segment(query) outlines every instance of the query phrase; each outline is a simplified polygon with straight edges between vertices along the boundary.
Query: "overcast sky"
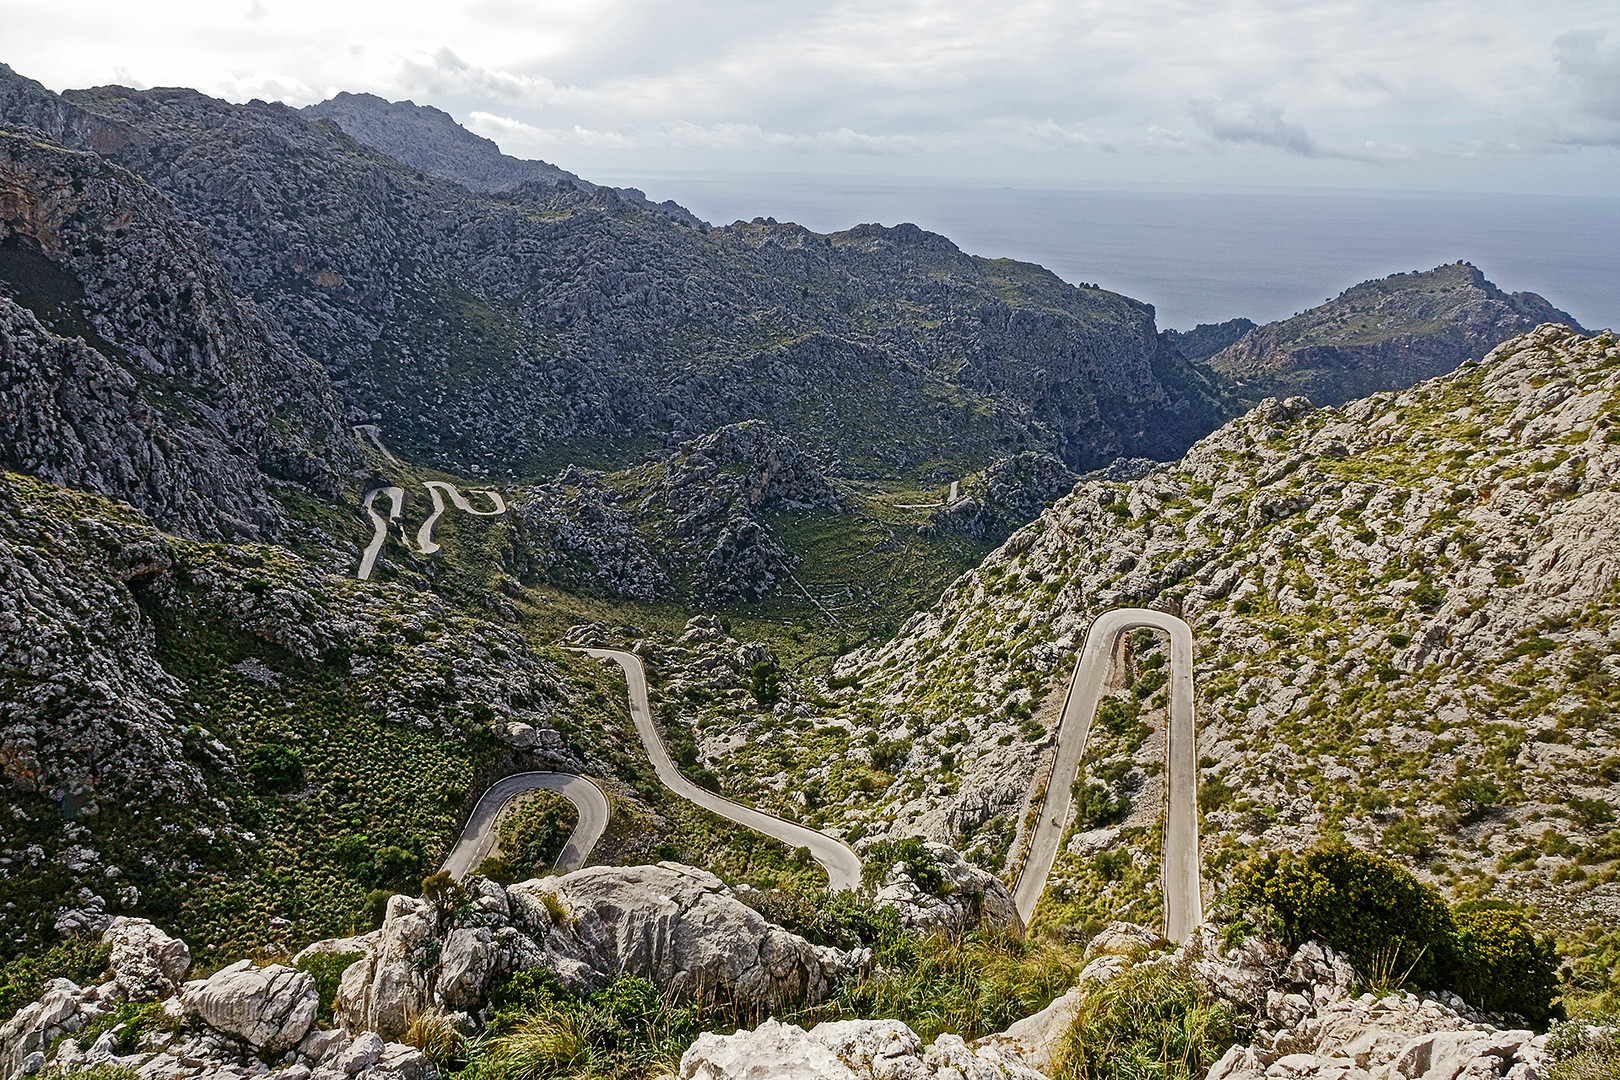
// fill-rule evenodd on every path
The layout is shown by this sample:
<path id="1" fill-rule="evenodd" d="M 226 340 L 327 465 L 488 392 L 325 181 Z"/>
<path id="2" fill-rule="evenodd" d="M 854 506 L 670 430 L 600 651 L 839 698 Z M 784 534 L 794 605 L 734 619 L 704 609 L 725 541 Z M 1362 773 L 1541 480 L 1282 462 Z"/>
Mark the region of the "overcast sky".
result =
<path id="1" fill-rule="evenodd" d="M 862 0 L 850 3 L 492 0 L 475 4 L 244 0 L 134 4 L 122 0 L 0 0 L 1 60 L 56 90 L 115 82 L 136 86 L 187 85 L 237 102 L 260 96 L 302 106 L 348 89 L 438 105 L 515 155 L 545 158 L 588 177 L 673 169 L 869 173 L 1085 184 L 1152 182 L 1620 194 L 1620 4 L 1613 0 L 1368 0 L 1329 2 L 1154 0 Z"/>

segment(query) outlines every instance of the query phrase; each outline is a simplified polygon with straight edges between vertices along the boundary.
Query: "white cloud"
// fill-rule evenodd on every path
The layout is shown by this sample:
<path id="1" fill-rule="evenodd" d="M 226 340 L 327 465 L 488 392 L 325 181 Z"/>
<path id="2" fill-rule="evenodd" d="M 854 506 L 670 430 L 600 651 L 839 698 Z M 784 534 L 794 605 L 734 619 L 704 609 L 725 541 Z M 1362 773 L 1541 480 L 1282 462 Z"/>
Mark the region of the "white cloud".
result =
<path id="1" fill-rule="evenodd" d="M 113 81 L 190 86 L 229 98 L 276 97 L 301 105 L 345 88 L 437 104 L 518 153 L 569 151 L 562 164 L 577 171 L 639 167 L 897 169 L 941 173 L 1065 174 L 1087 161 L 1133 162 L 1142 179 L 1181 172 L 1177 157 L 1268 183 L 1280 164 L 1325 182 L 1361 183 L 1370 163 L 1447 171 L 1466 187 L 1496 162 L 1585 145 L 1604 155 L 1620 141 L 1620 6 L 1605 0 L 1202 0 L 841 0 L 788 6 L 776 0 L 474 0 L 470 2 L 251 0 L 229 5 L 179 0 L 152 7 L 97 0 L 0 0 L 7 49 L 0 59 L 58 89 Z"/>

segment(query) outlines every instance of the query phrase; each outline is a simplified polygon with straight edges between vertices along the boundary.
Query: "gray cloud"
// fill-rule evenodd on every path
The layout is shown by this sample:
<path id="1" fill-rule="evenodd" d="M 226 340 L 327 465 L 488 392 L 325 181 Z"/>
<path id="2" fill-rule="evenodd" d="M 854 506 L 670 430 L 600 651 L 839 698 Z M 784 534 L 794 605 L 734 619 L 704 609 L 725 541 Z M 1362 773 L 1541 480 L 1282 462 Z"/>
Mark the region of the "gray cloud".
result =
<path id="1" fill-rule="evenodd" d="M 1609 0 L 1357 0 L 999 0 L 844 0 L 788 5 L 772 0 L 478 0 L 455 6 L 416 0 L 248 0 L 234 5 L 178 0 L 154 7 L 109 0 L 0 0 L 7 50 L 2 60 L 58 89 L 112 81 L 191 86 L 227 98 L 278 97 L 298 106 L 346 89 L 433 103 L 497 139 L 509 152 L 553 156 L 577 171 L 658 168 L 904 169 L 922 173 L 1153 179 L 1193 171 L 1237 182 L 1274 182 L 1277 173 L 1321 183 L 1399 182 L 1403 176 L 1470 186 L 1505 162 L 1561 151 L 1560 176 L 1577 156 L 1597 185 L 1613 171 L 1612 147 L 1620 146 L 1620 9 Z"/>

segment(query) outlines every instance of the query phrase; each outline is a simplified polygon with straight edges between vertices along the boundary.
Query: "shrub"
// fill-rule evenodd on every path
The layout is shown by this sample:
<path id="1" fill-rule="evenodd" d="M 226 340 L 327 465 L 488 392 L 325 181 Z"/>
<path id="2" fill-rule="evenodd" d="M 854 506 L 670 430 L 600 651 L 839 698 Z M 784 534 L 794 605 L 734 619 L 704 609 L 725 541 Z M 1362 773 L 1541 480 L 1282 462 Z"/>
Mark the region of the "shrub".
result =
<path id="1" fill-rule="evenodd" d="M 1419 818 L 1412 817 L 1403 817 L 1384 830 L 1383 837 L 1383 846 L 1393 853 L 1411 858 L 1420 858 L 1433 847 L 1433 837 Z"/>
<path id="2" fill-rule="evenodd" d="M 1088 994 L 1073 1023 L 1058 1045 L 1055 1080 L 1198 1080 L 1239 1038 L 1238 1018 L 1192 972 L 1181 967 L 1134 965 Z"/>
<path id="3" fill-rule="evenodd" d="M 1340 845 L 1317 849 L 1295 859 L 1272 854 L 1252 862 L 1240 875 L 1229 895 L 1233 902 L 1266 908 L 1278 918 L 1286 946 L 1293 948 L 1309 939 L 1317 939 L 1341 951 L 1363 973 L 1388 966 L 1405 972 L 1420 985 L 1437 988 L 1447 985 L 1456 967 L 1454 918 L 1441 895 L 1390 860 Z"/>
<path id="4" fill-rule="evenodd" d="M 1364 978 L 1383 983 L 1410 981 L 1426 989 L 1454 990 L 1486 1010 L 1514 1012 L 1539 1025 L 1556 1013 L 1558 958 L 1551 937 L 1536 938 L 1518 908 L 1496 904 L 1452 910 L 1435 889 L 1421 883 L 1390 860 L 1339 845 L 1318 849 L 1298 858 L 1264 857 L 1247 866 L 1228 895 L 1229 902 L 1256 905 L 1277 920 L 1289 948 L 1313 938 L 1341 950 Z"/>
<path id="5" fill-rule="evenodd" d="M 46 982 L 56 978 L 67 978 L 82 986 L 98 983 L 106 971 L 110 948 L 97 942 L 78 939 L 70 939 L 36 956 L 22 957 L 0 966 L 0 1014 L 8 1018 L 21 1006 L 42 996 Z"/>
<path id="6" fill-rule="evenodd" d="M 255 788 L 260 794 L 284 794 L 299 790 L 304 786 L 305 779 L 302 761 L 295 751 L 283 745 L 274 743 L 264 743 L 253 748 L 247 766 L 247 773 Z"/>
<path id="7" fill-rule="evenodd" d="M 761 707 L 772 708 L 781 698 L 780 678 L 774 664 L 768 660 L 761 660 L 753 666 L 750 672 L 750 692 Z"/>
<path id="8" fill-rule="evenodd" d="M 385 922 L 388 903 L 394 893 L 388 889 L 373 889 L 366 894 L 364 905 L 366 920 L 372 929 L 380 929 Z"/>
<path id="9" fill-rule="evenodd" d="M 863 884 L 870 888 L 880 885 L 888 870 L 897 863 L 902 864 L 903 870 L 919 888 L 926 892 L 940 896 L 946 895 L 948 888 L 938 867 L 935 858 L 922 837 L 914 836 L 895 840 L 881 840 L 870 845 L 865 852 L 862 873 Z"/>
<path id="10" fill-rule="evenodd" d="M 295 967 L 313 976 L 319 995 L 317 1021 L 331 1023 L 333 1006 L 343 973 L 347 968 L 363 956 L 359 953 L 311 954 L 296 962 Z"/>
<path id="11" fill-rule="evenodd" d="M 516 806 L 502 816 L 498 826 L 500 857 L 508 863 L 512 881 L 543 874 L 551 869 L 578 821 L 578 811 L 567 798 L 556 792 L 540 790 L 523 795 Z"/>
<path id="12" fill-rule="evenodd" d="M 1116 797 L 1109 786 L 1093 781 L 1075 783 L 1071 789 L 1075 818 L 1075 829 L 1083 831 L 1113 825 L 1123 820 L 1129 813 L 1130 803 L 1127 797 Z"/>
<path id="13" fill-rule="evenodd" d="M 1498 804 L 1502 796 L 1501 787 L 1488 777 L 1462 776 L 1454 780 L 1442 793 L 1441 799 L 1444 804 L 1456 812 L 1464 823 L 1476 821 Z"/>
<path id="14" fill-rule="evenodd" d="M 1018 939 L 999 933 L 975 932 L 957 940 L 938 935 L 919 940 L 913 959 L 875 975 L 845 984 L 828 1004 L 795 1021 L 807 1027 L 816 1020 L 857 1018 L 902 1020 L 927 1041 L 946 1031 L 971 1039 L 1004 1029 L 1015 1021 L 1035 1012 L 1076 983 L 1083 949 L 1045 939 Z"/>
<path id="15" fill-rule="evenodd" d="M 884 741 L 871 748 L 871 764 L 879 771 L 892 774 L 896 766 L 902 763 L 909 753 L 911 746 L 909 739 L 892 739 Z"/>
<path id="16" fill-rule="evenodd" d="M 1460 958 L 1456 989 L 1469 1001 L 1490 1011 L 1517 1013 L 1535 1025 L 1544 1025 L 1553 1013 L 1552 1002 L 1558 991 L 1558 956 L 1551 936 L 1536 938 L 1519 910 L 1492 909 L 1459 911 L 1455 917 Z"/>
<path id="17" fill-rule="evenodd" d="M 888 968 L 915 959 L 915 939 L 904 930 L 894 909 L 887 905 L 879 906 L 851 891 L 830 892 L 821 888 L 801 890 L 780 888 L 768 891 L 749 891 L 746 902 L 767 919 L 817 944 L 849 950 L 862 946 L 873 948 L 875 962 Z"/>

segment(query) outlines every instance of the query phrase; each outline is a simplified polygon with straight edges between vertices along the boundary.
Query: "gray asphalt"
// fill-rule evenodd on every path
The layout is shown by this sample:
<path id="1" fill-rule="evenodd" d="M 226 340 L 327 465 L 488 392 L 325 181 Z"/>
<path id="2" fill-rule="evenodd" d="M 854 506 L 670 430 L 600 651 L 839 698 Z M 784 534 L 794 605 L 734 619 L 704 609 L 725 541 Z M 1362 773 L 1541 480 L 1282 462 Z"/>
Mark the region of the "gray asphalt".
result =
<path id="1" fill-rule="evenodd" d="M 537 771 L 508 776 L 491 785 L 480 798 L 460 836 L 441 867 L 459 881 L 478 867 L 495 849 L 497 841 L 494 824 L 504 806 L 519 795 L 538 789 L 555 791 L 567 798 L 578 810 L 578 821 L 554 864 L 557 870 L 565 872 L 582 868 L 609 823 L 609 806 L 602 792 L 586 778 L 568 773 Z"/>
<path id="2" fill-rule="evenodd" d="M 365 498 L 364 509 L 374 526 L 374 536 L 364 552 L 357 576 L 361 580 L 368 580 L 386 539 L 389 522 L 398 518 L 402 510 L 404 495 L 403 489 L 397 486 L 390 486 L 372 490 Z M 373 503 L 378 494 L 385 494 L 391 501 L 391 512 L 385 520 L 374 508 Z"/>
<path id="3" fill-rule="evenodd" d="M 432 497 L 433 510 L 420 529 L 418 535 L 418 546 L 423 554 L 433 554 L 440 550 L 440 545 L 433 540 L 434 529 L 445 508 L 442 495 L 448 494 L 452 502 L 458 509 L 476 516 L 498 516 L 506 513 L 507 508 L 500 493 L 493 489 L 473 489 L 489 498 L 494 506 L 493 510 L 475 510 L 465 496 L 453 485 L 440 481 L 425 481 L 424 485 Z"/>
<path id="4" fill-rule="evenodd" d="M 724 818 L 781 841 L 793 848 L 805 847 L 828 874 L 830 888 L 834 891 L 855 890 L 860 882 L 862 864 L 857 854 L 846 844 L 817 830 L 782 819 L 732 801 L 698 786 L 685 779 L 676 768 L 651 717 L 643 664 L 633 653 L 617 649 L 585 648 L 576 650 L 601 659 L 611 659 L 625 671 L 632 716 L 639 736 L 661 782 L 676 794 Z"/>
<path id="5" fill-rule="evenodd" d="M 1090 626 L 1064 704 L 1052 771 L 1014 895 L 1017 910 L 1026 923 L 1031 919 L 1054 863 L 1071 808 L 1071 788 L 1083 758 L 1085 746 L 1119 637 L 1132 629 L 1147 627 L 1167 632 L 1171 638 L 1166 780 L 1168 793 L 1161 872 L 1167 940 L 1183 943 L 1203 920 L 1196 797 L 1196 736 L 1193 702 L 1193 646 L 1190 626 L 1175 616 L 1149 609 L 1123 608 L 1102 613 Z"/>

